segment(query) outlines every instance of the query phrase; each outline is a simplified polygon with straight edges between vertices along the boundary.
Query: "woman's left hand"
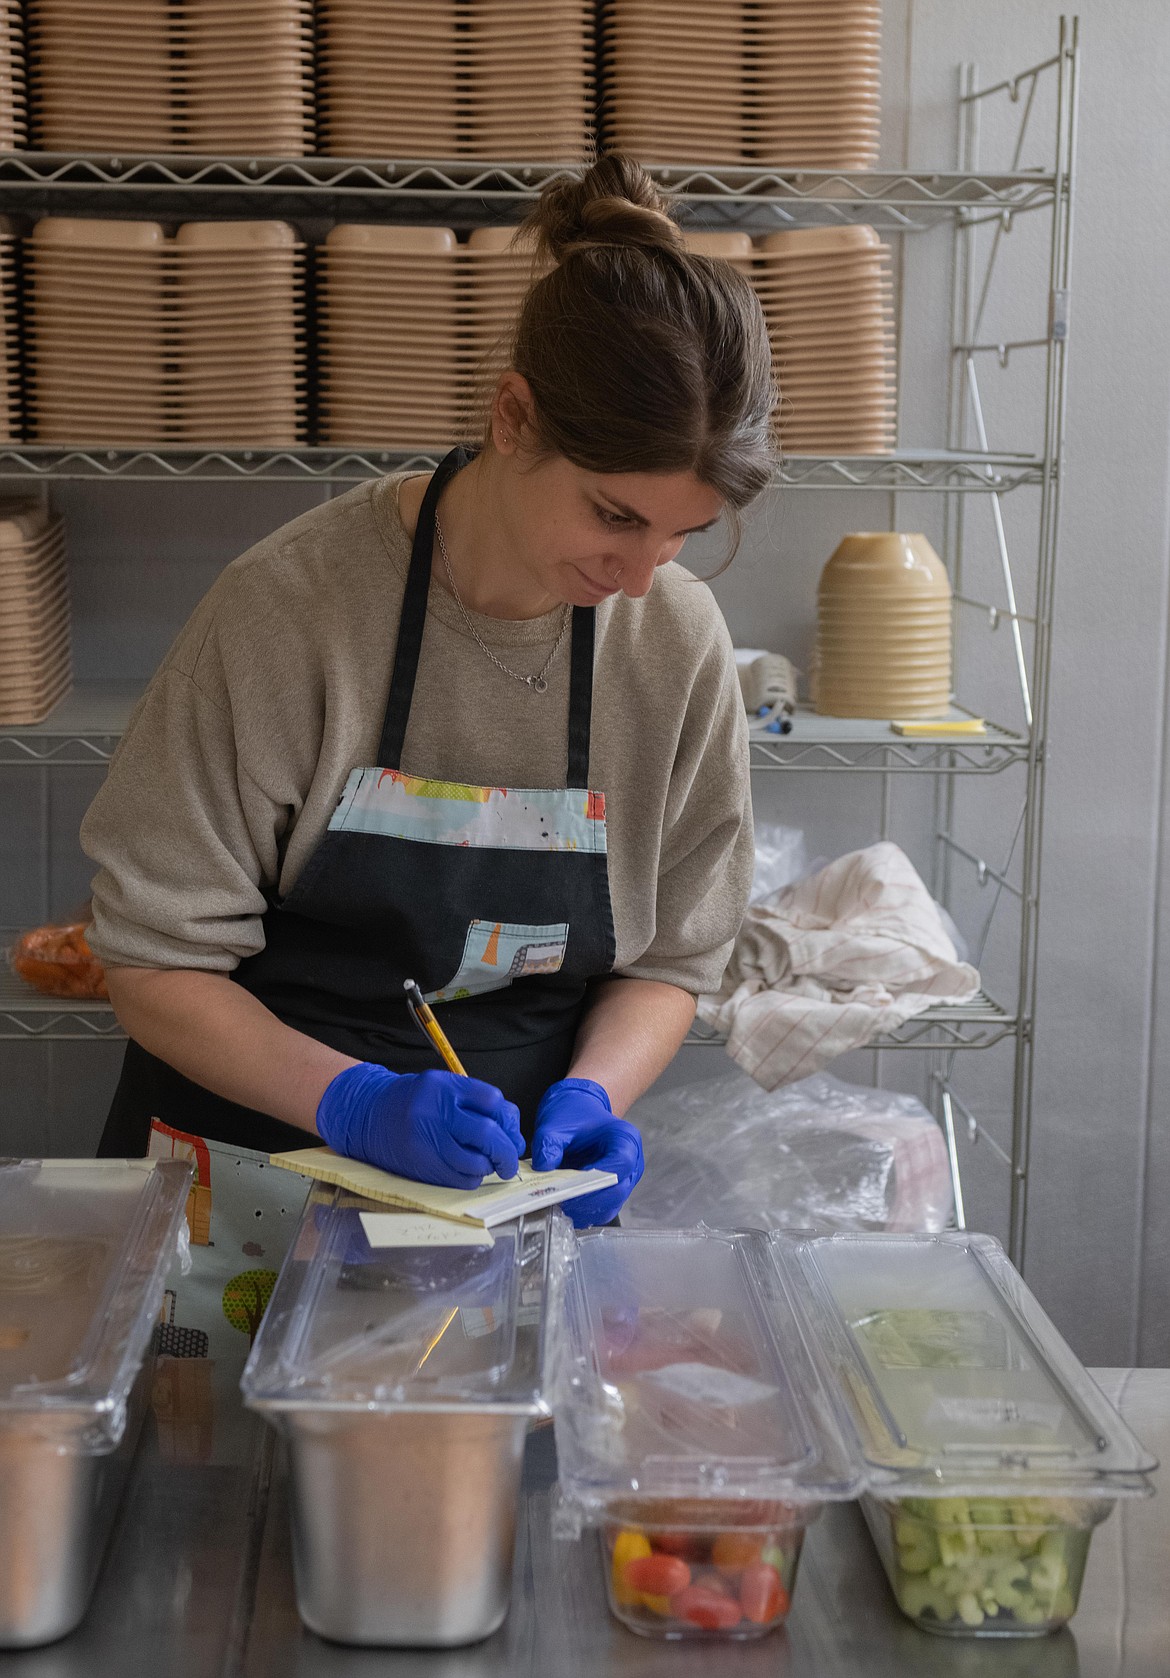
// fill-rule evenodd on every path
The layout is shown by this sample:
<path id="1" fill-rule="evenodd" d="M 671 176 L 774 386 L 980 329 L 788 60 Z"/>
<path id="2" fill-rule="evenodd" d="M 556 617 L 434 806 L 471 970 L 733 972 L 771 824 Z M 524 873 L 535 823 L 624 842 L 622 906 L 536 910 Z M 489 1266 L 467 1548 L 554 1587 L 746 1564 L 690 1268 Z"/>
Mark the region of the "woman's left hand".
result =
<path id="1" fill-rule="evenodd" d="M 636 1127 L 613 1114 L 606 1089 L 589 1078 L 567 1078 L 552 1085 L 544 1094 L 537 1110 L 532 1149 L 533 1168 L 544 1171 L 559 1167 L 606 1170 L 618 1175 L 617 1185 L 563 1204 L 563 1209 L 578 1229 L 609 1223 L 615 1217 L 644 1172 L 642 1140 Z"/>

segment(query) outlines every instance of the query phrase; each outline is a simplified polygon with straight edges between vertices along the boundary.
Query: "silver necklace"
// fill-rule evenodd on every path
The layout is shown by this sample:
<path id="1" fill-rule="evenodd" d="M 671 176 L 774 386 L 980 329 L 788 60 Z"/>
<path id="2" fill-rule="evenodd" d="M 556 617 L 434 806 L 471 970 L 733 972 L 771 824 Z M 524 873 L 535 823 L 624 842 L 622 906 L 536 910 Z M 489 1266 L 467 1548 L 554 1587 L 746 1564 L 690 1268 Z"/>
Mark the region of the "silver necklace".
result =
<path id="1" fill-rule="evenodd" d="M 498 658 L 478 633 L 460 596 L 453 574 L 440 523 L 436 515 L 435 531 L 450 588 L 470 635 L 487 658 L 503 673 L 527 686 L 535 693 L 542 694 L 548 690 L 547 673 L 565 639 L 571 619 L 572 607 L 566 602 L 560 631 L 548 659 L 536 675 L 526 675 L 512 669 Z"/>

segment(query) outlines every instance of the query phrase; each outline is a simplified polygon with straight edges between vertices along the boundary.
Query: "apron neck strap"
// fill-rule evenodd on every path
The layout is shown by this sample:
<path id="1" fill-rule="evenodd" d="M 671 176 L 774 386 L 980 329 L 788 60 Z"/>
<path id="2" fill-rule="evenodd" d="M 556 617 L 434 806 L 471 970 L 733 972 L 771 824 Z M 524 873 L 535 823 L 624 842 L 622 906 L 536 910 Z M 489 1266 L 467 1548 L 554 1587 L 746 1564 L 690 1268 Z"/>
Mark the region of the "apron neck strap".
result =
<path id="1" fill-rule="evenodd" d="M 400 770 L 425 626 L 432 567 L 436 508 L 443 489 L 453 476 L 474 458 L 474 453 L 459 445 L 444 458 L 431 477 L 419 511 L 399 623 L 392 676 L 377 760 L 379 767 Z M 567 776 L 566 787 L 588 788 L 592 705 L 595 628 L 595 609 L 574 607 L 572 624 Z"/>
<path id="2" fill-rule="evenodd" d="M 571 644 L 570 693 L 568 732 L 568 753 L 566 786 L 572 788 L 588 788 L 593 685 L 595 632 L 595 608 L 574 607 Z"/>
<path id="3" fill-rule="evenodd" d="M 442 490 L 450 479 L 471 460 L 472 455 L 460 446 L 450 452 L 432 474 L 418 513 L 409 569 L 401 610 L 392 676 L 377 761 L 380 767 L 399 770 L 423 639 L 431 574 L 436 507 Z"/>

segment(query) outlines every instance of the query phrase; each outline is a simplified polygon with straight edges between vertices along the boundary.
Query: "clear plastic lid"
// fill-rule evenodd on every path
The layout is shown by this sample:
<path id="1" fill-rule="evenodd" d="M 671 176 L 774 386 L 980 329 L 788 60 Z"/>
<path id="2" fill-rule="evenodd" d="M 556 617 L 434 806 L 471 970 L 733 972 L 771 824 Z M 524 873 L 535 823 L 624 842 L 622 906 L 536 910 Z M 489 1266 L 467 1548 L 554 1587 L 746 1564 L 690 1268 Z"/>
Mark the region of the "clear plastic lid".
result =
<path id="1" fill-rule="evenodd" d="M 362 1211 L 388 1215 L 388 1208 L 338 1188 L 318 1184 L 310 1194 L 296 1236 L 281 1271 L 240 1383 L 247 1403 L 254 1408 L 381 1411 L 462 1410 L 542 1414 L 543 1296 L 548 1248 L 547 1212 L 494 1228 L 492 1246 L 370 1247 L 361 1223 Z"/>
<path id="2" fill-rule="evenodd" d="M 766 1237 L 756 1232 L 600 1230 L 563 1238 L 558 1226 L 559 1253 L 555 1267 L 553 1396 L 562 1498 L 580 1512 L 598 1514 L 638 1499 L 780 1500 L 798 1505 L 855 1496 L 859 1480 L 810 1349 L 803 1315 L 783 1262 Z"/>
<path id="3" fill-rule="evenodd" d="M 76 1448 L 96 1452 L 115 1448 L 125 1429 L 127 1398 L 147 1350 L 162 1301 L 162 1286 L 175 1253 L 192 1175 L 191 1165 L 178 1161 L 116 1160 L 0 1160 L 0 1429 L 51 1431 Z"/>
<path id="4" fill-rule="evenodd" d="M 816 1334 L 829 1360 L 866 1462 L 870 1491 L 915 1496 L 1045 1494 L 1055 1496 L 1114 1496 L 1148 1492 L 1145 1475 L 1157 1465 L 1074 1356 L 997 1242 L 988 1236 L 956 1232 L 937 1235 L 840 1234 L 799 1242 L 795 1255 L 813 1294 Z M 772 1244 L 787 1248 L 788 1240 L 776 1234 Z"/>

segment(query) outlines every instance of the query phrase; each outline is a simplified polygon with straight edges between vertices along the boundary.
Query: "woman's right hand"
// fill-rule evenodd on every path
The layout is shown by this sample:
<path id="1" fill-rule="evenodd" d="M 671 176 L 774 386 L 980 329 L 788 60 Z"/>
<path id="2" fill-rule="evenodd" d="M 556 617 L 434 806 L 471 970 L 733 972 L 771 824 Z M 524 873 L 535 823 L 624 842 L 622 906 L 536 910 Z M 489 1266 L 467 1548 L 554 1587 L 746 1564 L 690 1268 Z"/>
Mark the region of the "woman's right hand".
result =
<path id="1" fill-rule="evenodd" d="M 340 1072 L 325 1089 L 316 1112 L 317 1133 L 334 1151 L 409 1178 L 453 1188 L 474 1189 L 492 1171 L 506 1179 L 515 1176 L 524 1147 L 517 1108 L 493 1085 L 438 1069 L 414 1074 L 397 1074 L 375 1063 L 359 1063 Z"/>

